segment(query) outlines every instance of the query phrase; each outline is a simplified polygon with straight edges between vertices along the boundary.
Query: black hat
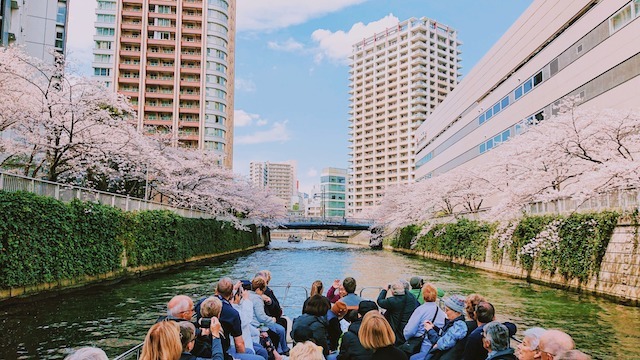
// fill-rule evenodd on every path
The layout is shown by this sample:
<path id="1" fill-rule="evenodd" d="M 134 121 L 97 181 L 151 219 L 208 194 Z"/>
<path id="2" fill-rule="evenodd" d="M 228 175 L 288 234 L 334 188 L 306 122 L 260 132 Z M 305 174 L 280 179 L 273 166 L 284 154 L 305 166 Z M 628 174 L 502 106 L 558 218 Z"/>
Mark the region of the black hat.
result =
<path id="1" fill-rule="evenodd" d="M 362 317 L 363 316 L 368 312 L 374 310 L 379 310 L 378 305 L 373 301 L 368 300 L 364 300 L 359 303 L 358 310 L 358 315 L 359 313 Z"/>

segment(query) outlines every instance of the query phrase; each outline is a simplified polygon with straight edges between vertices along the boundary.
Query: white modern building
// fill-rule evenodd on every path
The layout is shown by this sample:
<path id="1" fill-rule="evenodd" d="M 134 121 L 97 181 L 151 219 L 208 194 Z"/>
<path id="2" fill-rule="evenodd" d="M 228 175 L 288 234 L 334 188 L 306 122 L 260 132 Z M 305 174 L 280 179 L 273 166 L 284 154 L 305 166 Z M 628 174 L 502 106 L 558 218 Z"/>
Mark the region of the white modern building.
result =
<path id="1" fill-rule="evenodd" d="M 297 194 L 297 190 L 296 161 L 288 161 L 286 162 L 250 162 L 250 172 L 249 177 L 251 182 L 254 186 L 271 190 L 278 198 L 282 199 L 288 210 L 291 205 L 292 197 Z"/>
<path id="2" fill-rule="evenodd" d="M 68 24 L 68 9 L 70 0 L 0 0 L 0 46 L 7 46 L 13 44 L 23 46 L 25 51 L 29 55 L 40 59 L 48 63 L 54 63 L 54 52 L 65 54 Z"/>
<path id="3" fill-rule="evenodd" d="M 365 209 L 374 205 L 379 197 L 383 197 L 386 187 L 413 182 L 415 174 L 415 139 L 422 133 L 417 130 L 433 110 L 457 85 L 460 72 L 460 42 L 454 29 L 427 18 L 412 18 L 400 23 L 395 27 L 374 35 L 353 46 L 350 69 L 350 179 L 348 199 L 349 215 L 356 215 Z"/>
<path id="4" fill-rule="evenodd" d="M 132 103 L 137 109 L 139 130 L 153 134 L 169 134 L 174 146 L 208 150 L 223 157 L 221 165 L 232 168 L 235 35 L 235 0 L 98 0 L 96 10 L 93 71 L 94 78 L 112 89 L 130 97 Z"/>
<path id="5" fill-rule="evenodd" d="M 557 110 L 552 106 L 567 96 L 580 97 L 581 106 L 597 108 L 640 108 L 640 0 L 572 0 L 554 1 L 536 0 L 479 62 L 418 130 L 423 136 L 417 143 L 416 177 L 419 179 L 438 175 L 460 166 L 473 166 L 481 163 L 491 155 L 491 150 L 537 121 L 547 121 Z"/>

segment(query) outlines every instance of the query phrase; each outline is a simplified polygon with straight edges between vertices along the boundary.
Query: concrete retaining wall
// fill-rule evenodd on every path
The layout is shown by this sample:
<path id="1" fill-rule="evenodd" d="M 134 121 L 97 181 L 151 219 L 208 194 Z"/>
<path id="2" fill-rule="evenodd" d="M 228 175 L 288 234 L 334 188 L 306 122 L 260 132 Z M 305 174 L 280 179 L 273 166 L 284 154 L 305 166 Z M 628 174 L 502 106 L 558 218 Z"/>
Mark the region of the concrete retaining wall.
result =
<path id="1" fill-rule="evenodd" d="M 427 258 L 448 261 L 518 278 L 526 279 L 533 282 L 579 291 L 587 292 L 606 297 L 625 304 L 640 306 L 640 248 L 637 231 L 637 227 L 626 224 L 620 224 L 616 228 L 608 245 L 601 267 L 600 273 L 585 283 L 580 284 L 577 279 L 568 281 L 558 274 L 551 276 L 540 271 L 535 267 L 530 273 L 511 262 L 506 254 L 501 263 L 495 264 L 491 261 L 491 248 L 488 247 L 485 261 L 472 261 L 456 258 L 452 259 L 442 255 L 426 252 L 393 248 L 386 246 L 385 248 L 395 251 L 420 255 Z"/>

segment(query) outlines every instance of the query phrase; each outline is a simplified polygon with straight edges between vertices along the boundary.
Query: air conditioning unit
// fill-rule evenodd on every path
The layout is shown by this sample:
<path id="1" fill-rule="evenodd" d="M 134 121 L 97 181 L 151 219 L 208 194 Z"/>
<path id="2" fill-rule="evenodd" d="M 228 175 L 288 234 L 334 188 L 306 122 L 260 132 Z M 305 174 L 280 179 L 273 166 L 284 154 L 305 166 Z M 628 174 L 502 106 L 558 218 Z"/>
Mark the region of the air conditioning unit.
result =
<path id="1" fill-rule="evenodd" d="M 11 9 L 17 9 L 19 8 L 18 1 L 16 0 L 11 0 Z"/>

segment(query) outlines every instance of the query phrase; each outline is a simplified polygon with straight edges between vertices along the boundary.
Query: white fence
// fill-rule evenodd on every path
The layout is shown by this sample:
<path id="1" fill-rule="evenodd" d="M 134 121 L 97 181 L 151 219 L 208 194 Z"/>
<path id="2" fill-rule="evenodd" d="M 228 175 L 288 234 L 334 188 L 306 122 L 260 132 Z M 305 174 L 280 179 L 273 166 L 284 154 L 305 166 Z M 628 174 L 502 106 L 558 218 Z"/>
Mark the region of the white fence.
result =
<path id="1" fill-rule="evenodd" d="M 525 210 L 531 214 L 542 214 L 557 213 L 559 214 L 577 212 L 598 211 L 608 210 L 633 211 L 639 207 L 639 196 L 640 194 L 638 189 L 625 189 L 610 192 L 582 201 L 571 199 L 562 199 L 549 202 L 540 202 L 529 204 Z"/>
<path id="2" fill-rule="evenodd" d="M 127 211 L 154 210 L 169 210 L 181 216 L 191 218 L 214 218 L 213 215 L 201 211 L 184 208 L 178 208 L 157 202 L 151 201 L 100 191 L 42 180 L 1 172 L 0 173 L 0 190 L 9 192 L 22 191 L 30 192 L 38 195 L 51 197 L 64 202 L 69 202 L 75 199 L 87 202 L 94 202 L 118 208 Z"/>

